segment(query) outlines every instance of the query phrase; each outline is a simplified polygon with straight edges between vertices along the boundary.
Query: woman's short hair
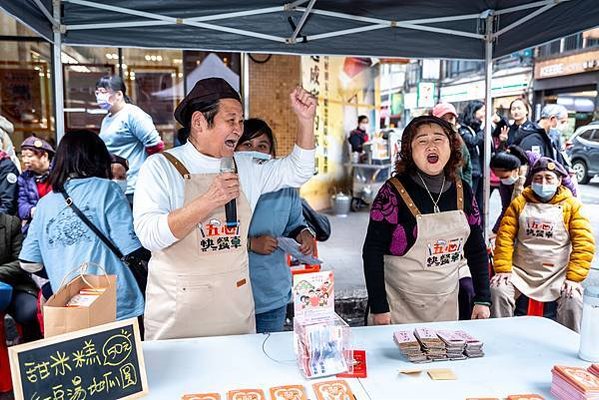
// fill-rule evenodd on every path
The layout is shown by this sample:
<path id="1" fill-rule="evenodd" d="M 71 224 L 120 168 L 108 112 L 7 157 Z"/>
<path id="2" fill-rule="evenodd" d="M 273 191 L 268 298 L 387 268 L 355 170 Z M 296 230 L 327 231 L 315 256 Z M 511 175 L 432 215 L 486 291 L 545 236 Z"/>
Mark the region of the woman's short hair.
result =
<path id="1" fill-rule="evenodd" d="M 263 134 L 267 136 L 271 144 L 271 153 L 272 157 L 276 157 L 275 148 L 276 150 L 276 140 L 272 131 L 268 124 L 264 120 L 257 118 L 249 118 L 244 121 L 244 129 L 243 133 L 238 142 L 238 144 L 251 140 Z"/>
<path id="2" fill-rule="evenodd" d="M 367 120 L 368 120 L 368 117 L 365 115 L 360 115 L 358 118 L 358 124 L 362 123 L 362 121 Z"/>
<path id="3" fill-rule="evenodd" d="M 114 75 L 105 75 L 100 78 L 96 83 L 96 88 L 103 88 L 114 92 L 121 91 L 124 99 L 126 103 L 132 103 L 131 99 L 126 93 L 126 86 L 123 80 L 120 76 Z"/>
<path id="4" fill-rule="evenodd" d="M 502 151 L 494 154 L 491 158 L 490 163 L 490 168 L 500 170 L 511 171 L 516 169 L 523 165 L 527 165 L 529 161 L 527 156 L 524 150 L 519 147 L 515 145 L 510 145 L 506 151 Z"/>
<path id="5" fill-rule="evenodd" d="M 49 182 L 55 192 L 63 191 L 65 182 L 70 178 L 77 178 L 94 177 L 112 179 L 111 164 L 111 157 L 104 143 L 97 134 L 89 130 L 77 130 L 66 133 L 59 143 L 56 153 L 52 170 L 49 176 Z"/>
<path id="6" fill-rule="evenodd" d="M 457 169 L 463 165 L 462 143 L 457 133 L 451 124 L 444 120 L 430 115 L 424 115 L 413 119 L 405 128 L 402 135 L 401 144 L 401 148 L 398 159 L 395 165 L 395 173 L 400 174 L 418 170 L 412 156 L 412 141 L 421 126 L 434 124 L 440 126 L 449 139 L 450 153 L 450 157 L 444 168 L 445 175 L 452 180 L 456 178 Z"/>

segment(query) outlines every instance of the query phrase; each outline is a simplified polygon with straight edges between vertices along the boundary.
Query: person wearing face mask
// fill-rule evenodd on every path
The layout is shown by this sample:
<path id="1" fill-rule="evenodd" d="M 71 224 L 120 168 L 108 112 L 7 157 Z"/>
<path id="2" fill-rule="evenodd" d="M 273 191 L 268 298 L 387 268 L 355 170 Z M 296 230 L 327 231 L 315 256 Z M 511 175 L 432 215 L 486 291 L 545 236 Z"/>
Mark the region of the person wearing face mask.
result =
<path id="1" fill-rule="evenodd" d="M 129 169 L 129 165 L 127 160 L 117 155 L 111 154 L 111 162 L 112 180 L 118 185 L 121 190 L 125 193 L 127 188 L 127 173 Z"/>
<path id="2" fill-rule="evenodd" d="M 480 224 L 480 214 L 470 186 L 459 179 L 457 168 L 461 162 L 461 143 L 454 128 L 447 122 L 433 116 L 421 116 L 412 120 L 403 131 L 400 156 L 396 164 L 395 175 L 382 186 L 373 203 L 362 255 L 368 298 L 369 323 L 377 325 L 457 320 L 459 315 L 459 270 L 464 256 L 472 277 L 474 291 L 474 305 L 470 315 L 472 319 L 488 319 L 490 304 L 488 258 Z"/>
<path id="3" fill-rule="evenodd" d="M 21 155 L 25 170 L 18 178 L 18 215 L 22 222 L 22 233 L 26 234 L 30 223 L 35 214 L 37 202 L 52 190 L 48 180 L 51 163 L 55 152 L 53 148 L 49 143 L 42 139 L 34 136 L 30 136 L 24 140 L 21 146 Z"/>
<path id="4" fill-rule="evenodd" d="M 299 187 L 313 176 L 315 160 L 314 123 L 317 102 L 315 98 L 299 86 L 289 96 L 291 107 L 297 118 L 298 131 L 294 148 L 288 156 L 274 160 L 260 160 L 235 150 L 244 129 L 244 116 L 240 95 L 221 77 L 199 80 L 175 110 L 175 119 L 187 129 L 182 133 L 189 135 L 186 144 L 149 157 L 141 168 L 133 209 L 135 230 L 143 245 L 152 252 L 146 294 L 145 326 L 147 340 L 254 333 L 256 324 L 248 261 L 248 231 L 253 212 L 261 195 L 287 187 Z M 225 212 L 227 204 L 236 206 L 236 218 Z M 232 157 L 238 173 L 231 172 Z"/>
<path id="5" fill-rule="evenodd" d="M 493 228 L 493 232 L 497 234 L 502 219 L 512 200 L 523 192 L 525 185 L 530 187 L 530 182 L 526 183 L 527 178 L 531 176 L 529 167 L 534 164 L 541 157 L 536 153 L 522 150 L 519 146 L 512 145 L 506 151 L 498 152 L 492 156 L 490 164 L 491 169 L 500 180 L 499 192 L 501 200 L 502 208 L 501 212 Z M 562 185 L 569 189 L 576 198 L 577 194 L 576 186 L 569 175 L 562 178 Z"/>
<path id="6" fill-rule="evenodd" d="M 554 136 L 561 137 L 561 133 L 568 127 L 568 113 L 565 107 L 555 104 L 548 104 L 541 110 L 541 118 L 537 124 L 523 125 L 519 130 L 517 139 L 514 143 L 523 149 L 529 151 L 536 153 L 540 156 L 551 158 L 563 165 L 567 165 L 561 152 L 561 146 L 558 140 L 551 138 Z"/>
<path id="7" fill-rule="evenodd" d="M 563 178 L 568 175 L 564 167 L 547 157 L 542 157 L 531 167 L 531 185 L 512 201 L 501 223 L 497 236 L 494 257 L 494 267 L 496 275 L 491 280 L 492 307 L 491 311 L 492 317 L 506 317 L 513 316 L 516 300 L 521 294 L 540 302 L 548 302 L 557 301 L 557 321 L 575 331 L 579 332 L 582 307 L 582 289 L 581 282 L 587 277 L 595 251 L 594 239 L 589 219 L 583 212 L 582 205 L 562 183 Z"/>
<path id="8" fill-rule="evenodd" d="M 130 168 L 128 173 L 127 188 L 125 192 L 128 200 L 132 205 L 139 169 L 149 155 L 160 152 L 164 149 L 164 145 L 155 127 L 151 117 L 138 107 L 132 104 L 130 99 L 126 94 L 126 87 L 121 77 L 107 75 L 99 79 L 96 84 L 96 100 L 100 108 L 105 109 L 108 113 L 101 123 L 100 137 L 105 143 L 110 153 L 120 156 L 128 160 Z"/>
<path id="9" fill-rule="evenodd" d="M 369 137 L 367 132 L 369 121 L 367 116 L 362 115 L 358 117 L 358 124 L 357 128 L 350 132 L 348 139 L 351 146 L 351 151 L 361 153 L 363 152 L 363 144 L 369 141 Z"/>
<path id="10" fill-rule="evenodd" d="M 277 191 L 261 195 L 256 206 L 249 229 L 248 243 L 250 278 L 255 305 L 256 333 L 278 332 L 283 330 L 285 321 L 287 305 L 291 297 L 292 278 L 290 269 L 287 263 L 285 252 L 277 247 L 277 237 L 292 237 L 301 245 L 300 251 L 305 254 L 313 255 L 315 251 L 315 237 L 307 226 L 302 213 L 302 205 L 297 188 L 284 188 Z M 271 129 L 265 121 L 254 118 L 244 120 L 244 132 L 237 144 L 236 151 L 252 156 L 258 164 L 275 157 L 275 138 Z"/>

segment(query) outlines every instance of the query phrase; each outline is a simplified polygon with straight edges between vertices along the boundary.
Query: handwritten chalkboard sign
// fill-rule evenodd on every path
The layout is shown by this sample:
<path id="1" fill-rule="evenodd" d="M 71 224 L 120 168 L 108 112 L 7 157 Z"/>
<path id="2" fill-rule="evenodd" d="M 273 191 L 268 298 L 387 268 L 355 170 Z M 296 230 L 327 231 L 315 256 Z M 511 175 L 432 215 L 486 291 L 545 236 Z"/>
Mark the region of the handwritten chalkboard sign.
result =
<path id="1" fill-rule="evenodd" d="M 135 399 L 144 396 L 148 391 L 146 374 L 137 319 L 129 319 L 78 331 L 9 348 L 13 386 L 16 400 L 100 400 Z"/>

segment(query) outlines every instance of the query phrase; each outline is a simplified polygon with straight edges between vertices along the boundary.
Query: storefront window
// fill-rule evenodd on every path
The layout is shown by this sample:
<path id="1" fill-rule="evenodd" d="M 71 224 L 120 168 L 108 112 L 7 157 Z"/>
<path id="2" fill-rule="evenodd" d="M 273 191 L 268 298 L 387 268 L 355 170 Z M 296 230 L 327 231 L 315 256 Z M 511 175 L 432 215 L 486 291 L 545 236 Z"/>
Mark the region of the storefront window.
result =
<path id="1" fill-rule="evenodd" d="M 65 79 L 65 108 L 67 129 L 87 128 L 99 132 L 102 119 L 107 112 L 97 107 L 94 94 L 95 84 L 100 77 L 107 74 L 121 75 L 125 82 L 127 95 L 131 98 L 132 102 L 150 115 L 167 148 L 172 147 L 177 144 L 175 137 L 178 127 L 173 116 L 174 110 L 184 96 L 185 90 L 190 90 L 197 80 L 212 76 L 230 77 L 231 84 L 239 90 L 240 56 L 229 53 L 212 53 L 192 51 L 150 49 L 129 49 L 78 47 L 64 47 L 63 56 Z"/>
<path id="2" fill-rule="evenodd" d="M 66 131 L 77 129 L 89 129 L 99 133 L 102 119 L 107 112 L 98 108 L 95 99 L 95 84 L 100 77 L 109 74 L 113 74 L 117 71 L 118 57 L 116 48 L 99 48 L 63 46 L 62 54 L 63 70 L 65 83 L 64 98 Z"/>
<path id="3" fill-rule="evenodd" d="M 7 14 L 0 14 L 0 32 L 5 40 L 0 40 L 0 52 L 2 56 L 0 60 L 0 115 L 8 119 L 15 127 L 11 138 L 18 151 L 24 138 L 33 134 L 53 141 L 53 103 L 51 73 L 51 48 L 49 44 L 39 37 L 32 31 Z"/>

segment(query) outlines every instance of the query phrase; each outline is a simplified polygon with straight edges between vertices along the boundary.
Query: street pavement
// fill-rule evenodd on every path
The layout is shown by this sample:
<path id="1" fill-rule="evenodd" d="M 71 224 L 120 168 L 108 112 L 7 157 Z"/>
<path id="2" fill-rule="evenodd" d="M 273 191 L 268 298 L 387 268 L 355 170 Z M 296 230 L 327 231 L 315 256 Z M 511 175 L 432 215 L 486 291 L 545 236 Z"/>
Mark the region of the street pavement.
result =
<path id="1" fill-rule="evenodd" d="M 335 290 L 337 299 L 362 299 L 366 297 L 366 292 L 363 274 L 362 249 L 368 223 L 368 210 L 356 212 L 352 212 L 346 217 L 335 216 L 326 211 L 331 223 L 332 234 L 329 240 L 318 244 L 319 258 L 324 261 L 323 269 L 335 271 Z M 599 243 L 599 176 L 586 185 L 579 185 L 580 197 L 585 206 L 585 211 L 591 221 L 596 243 Z M 586 285 L 599 285 L 599 257 L 595 256 L 591 273 L 584 283 Z M 501 209 L 499 194 L 496 190 L 492 195 L 490 205 L 490 211 L 491 221 L 495 221 Z"/>

